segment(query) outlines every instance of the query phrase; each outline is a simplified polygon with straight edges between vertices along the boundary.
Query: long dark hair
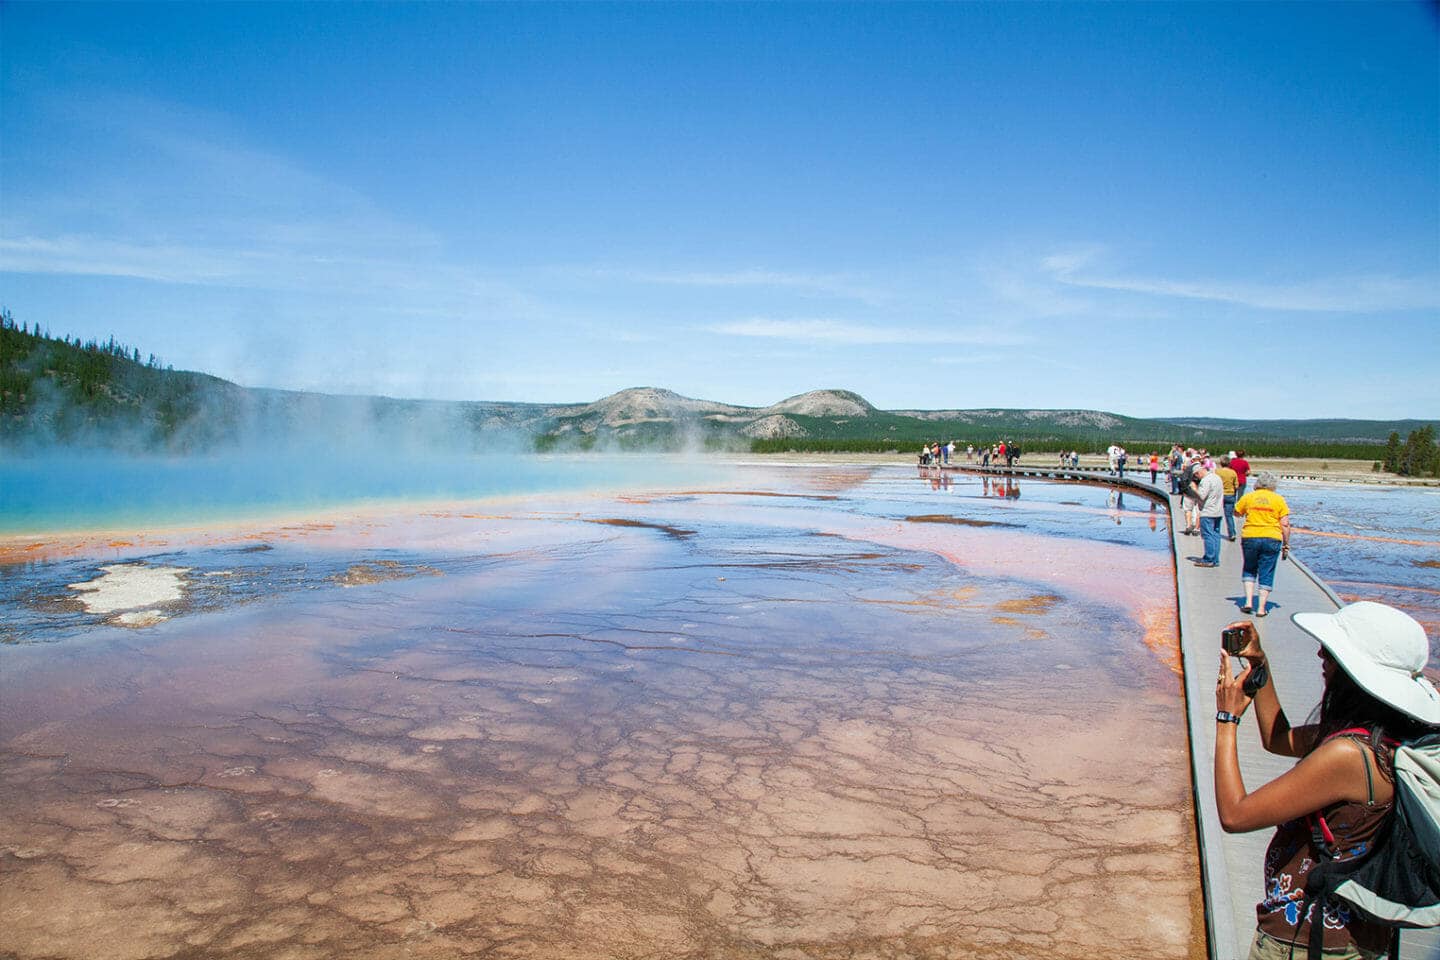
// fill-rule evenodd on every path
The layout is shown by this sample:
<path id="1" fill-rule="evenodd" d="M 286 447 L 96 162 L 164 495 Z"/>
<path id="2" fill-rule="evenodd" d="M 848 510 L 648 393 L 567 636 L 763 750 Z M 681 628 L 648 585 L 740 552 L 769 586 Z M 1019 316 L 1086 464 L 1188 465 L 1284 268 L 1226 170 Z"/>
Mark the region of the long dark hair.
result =
<path id="1" fill-rule="evenodd" d="M 1366 741 L 1379 761 L 1377 765 L 1387 780 L 1393 780 L 1392 771 L 1393 751 L 1382 742 L 1386 739 L 1406 741 L 1432 731 L 1430 727 L 1365 692 L 1335 660 L 1336 668 L 1326 686 L 1320 703 L 1309 721 L 1317 725 L 1316 736 L 1309 751 L 1316 749 L 1330 737 L 1341 730 L 1359 727 L 1371 731 Z"/>

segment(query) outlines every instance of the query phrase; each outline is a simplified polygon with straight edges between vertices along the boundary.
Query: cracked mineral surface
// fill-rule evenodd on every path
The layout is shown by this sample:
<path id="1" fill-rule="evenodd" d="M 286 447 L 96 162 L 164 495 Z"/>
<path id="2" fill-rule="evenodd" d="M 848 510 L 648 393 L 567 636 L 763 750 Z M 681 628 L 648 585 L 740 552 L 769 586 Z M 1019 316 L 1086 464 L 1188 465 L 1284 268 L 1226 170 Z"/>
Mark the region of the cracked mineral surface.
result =
<path id="1" fill-rule="evenodd" d="M 475 958 L 1190 958 L 1205 952 L 1168 556 L 1143 512 L 1117 527 L 1100 491 L 1026 484 L 1023 497 L 997 500 L 958 482 L 940 493 L 896 470 L 754 470 L 743 489 L 511 502 L 325 524 L 282 537 L 271 531 L 167 545 L 163 558 L 137 548 L 65 549 L 6 574 L 5 609 L 24 613 L 21 641 L 0 647 L 0 955 L 18 957 Z M 185 566 L 200 598 L 171 618 L 124 629 L 46 601 L 116 561 Z"/>

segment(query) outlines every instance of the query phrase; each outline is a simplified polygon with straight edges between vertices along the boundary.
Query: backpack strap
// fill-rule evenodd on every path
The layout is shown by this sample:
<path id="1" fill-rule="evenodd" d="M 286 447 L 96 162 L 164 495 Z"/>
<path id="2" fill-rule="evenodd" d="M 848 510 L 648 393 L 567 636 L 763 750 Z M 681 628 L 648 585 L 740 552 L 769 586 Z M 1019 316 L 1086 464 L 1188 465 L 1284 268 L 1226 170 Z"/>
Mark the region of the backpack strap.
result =
<path id="1" fill-rule="evenodd" d="M 1312 844 L 1315 848 L 1322 863 L 1332 860 L 1337 855 L 1334 848 L 1335 838 L 1323 815 L 1318 813 L 1307 814 L 1307 821 L 1310 827 Z"/>
<path id="2" fill-rule="evenodd" d="M 1317 811 L 1306 816 L 1310 829 L 1312 843 L 1323 862 L 1333 859 L 1337 854 L 1334 848 L 1335 838 L 1322 813 Z M 1324 742 L 1343 737 L 1354 738 L 1358 736 L 1370 736 L 1368 728 L 1354 727 L 1338 731 L 1326 737 Z M 1373 806 L 1374 800 L 1373 783 L 1368 755 L 1362 746 L 1361 752 L 1366 774 L 1368 796 L 1367 805 Z"/>
<path id="3" fill-rule="evenodd" d="M 1309 919 L 1308 955 L 1313 958 L 1322 957 L 1324 932 L 1324 912 L 1342 878 L 1336 858 L 1335 838 L 1322 813 L 1318 811 L 1307 816 L 1313 845 L 1320 859 L 1307 875 L 1304 896 L 1300 905 L 1300 924 Z M 1367 782 L 1367 806 L 1374 806 L 1374 787 L 1367 745 L 1357 741 L 1361 737 L 1369 738 L 1372 732 L 1363 726 L 1343 729 L 1327 736 L 1324 742 L 1343 737 L 1353 739 L 1361 750 Z M 1398 960 L 1398 927 L 1392 939 L 1391 955 Z M 1386 737 L 1381 742 L 1392 749 L 1399 746 L 1399 741 Z"/>
<path id="4" fill-rule="evenodd" d="M 1311 869 L 1306 878 L 1303 897 L 1300 903 L 1297 928 L 1308 920 L 1310 927 L 1307 945 L 1307 956 L 1311 958 L 1321 958 L 1323 954 L 1325 908 L 1332 900 L 1341 878 L 1335 872 L 1335 863 L 1333 850 L 1320 851 L 1321 861 Z M 1291 943 L 1293 957 L 1294 939 Z"/>

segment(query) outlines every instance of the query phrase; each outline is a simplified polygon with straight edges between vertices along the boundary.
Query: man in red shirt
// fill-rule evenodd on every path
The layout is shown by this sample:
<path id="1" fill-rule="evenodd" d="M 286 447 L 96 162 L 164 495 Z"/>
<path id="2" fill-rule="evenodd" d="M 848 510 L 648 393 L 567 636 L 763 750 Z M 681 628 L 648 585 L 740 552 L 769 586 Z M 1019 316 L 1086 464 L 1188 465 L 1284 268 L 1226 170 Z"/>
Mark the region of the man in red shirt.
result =
<path id="1" fill-rule="evenodd" d="M 1236 495 L 1237 501 L 1239 497 L 1244 495 L 1246 489 L 1248 472 L 1250 471 L 1250 465 L 1245 458 L 1245 451 L 1242 449 L 1237 452 L 1232 450 L 1229 455 L 1230 462 L 1229 466 L 1237 475 L 1236 481 L 1237 487 Z"/>

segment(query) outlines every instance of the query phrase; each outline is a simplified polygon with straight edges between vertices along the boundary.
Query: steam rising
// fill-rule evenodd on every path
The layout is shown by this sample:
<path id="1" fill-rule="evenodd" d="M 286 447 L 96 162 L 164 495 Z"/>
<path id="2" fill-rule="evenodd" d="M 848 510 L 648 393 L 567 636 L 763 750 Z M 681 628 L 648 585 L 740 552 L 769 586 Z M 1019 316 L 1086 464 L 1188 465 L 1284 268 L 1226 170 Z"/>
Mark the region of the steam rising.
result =
<path id="1" fill-rule="evenodd" d="M 506 415 L 515 406 L 334 396 L 237 388 L 226 383 L 226 389 L 204 390 L 199 410 L 174 428 L 167 443 L 156 446 L 153 420 L 110 417 L 103 424 L 66 422 L 64 408 L 49 400 L 31 420 L 33 430 L 0 446 L 0 497 L 5 504 L 0 533 L 123 526 L 191 524 L 221 518 L 307 511 L 363 502 L 471 498 L 523 492 L 631 487 L 657 481 L 697 478 L 701 470 L 689 458 L 620 456 L 600 445 L 599 455 L 535 455 L 533 431 Z"/>

